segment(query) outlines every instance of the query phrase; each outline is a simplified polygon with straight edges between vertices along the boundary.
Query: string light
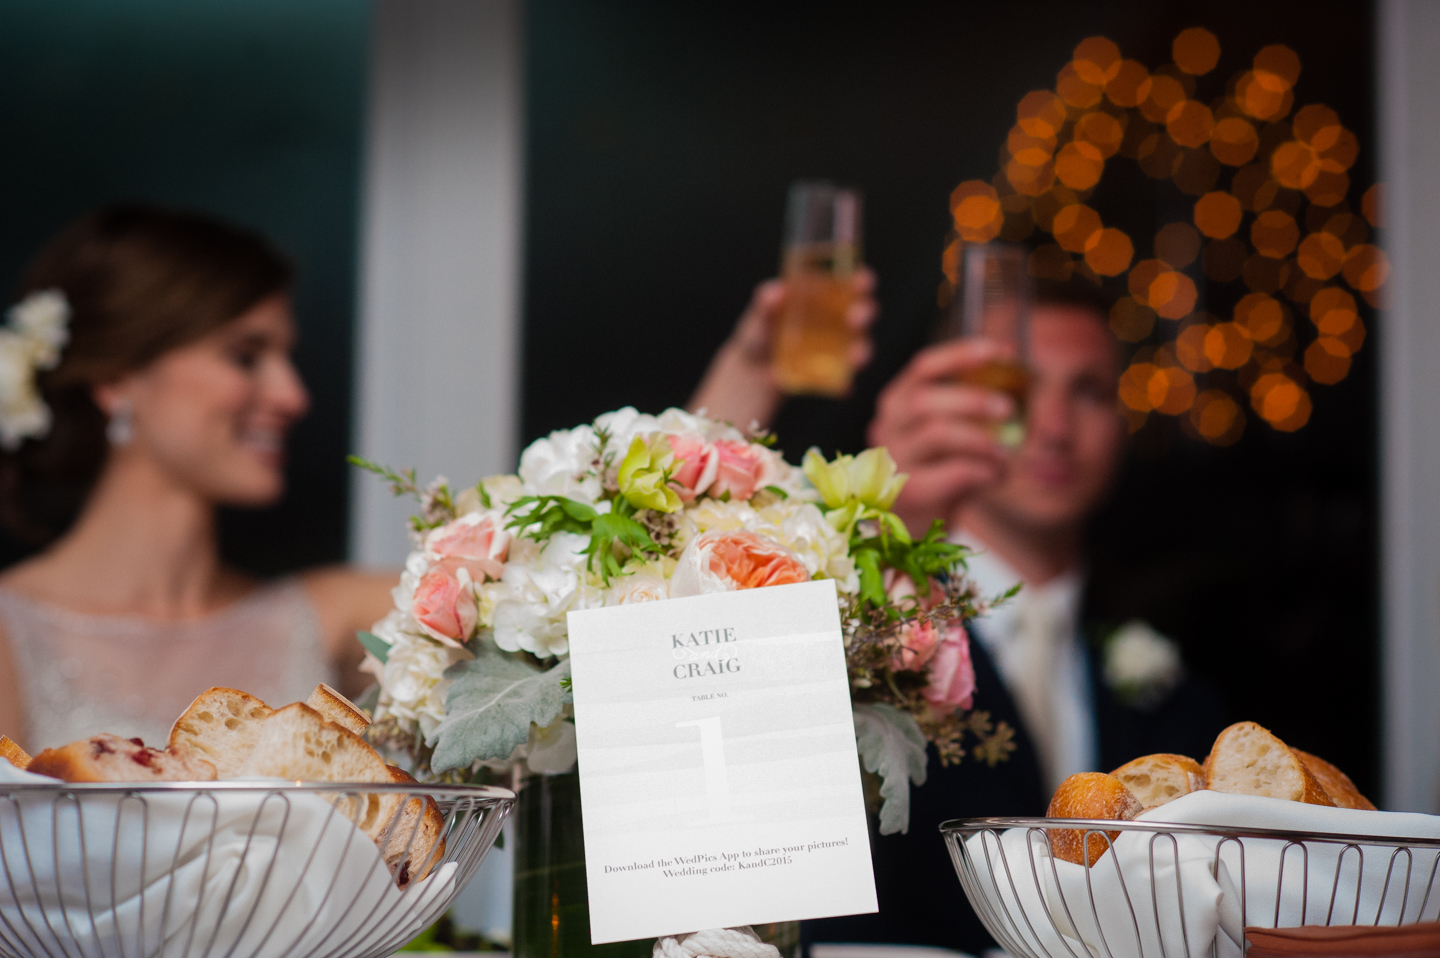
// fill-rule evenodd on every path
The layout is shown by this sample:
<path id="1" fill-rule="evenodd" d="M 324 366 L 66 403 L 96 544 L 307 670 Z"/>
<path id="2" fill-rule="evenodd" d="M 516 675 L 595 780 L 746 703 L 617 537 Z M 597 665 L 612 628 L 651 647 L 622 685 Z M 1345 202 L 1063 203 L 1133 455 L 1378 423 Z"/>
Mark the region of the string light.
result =
<path id="1" fill-rule="evenodd" d="M 1197 96 L 1197 80 L 1213 73 L 1222 51 L 1214 32 L 1193 26 L 1174 37 L 1171 62 L 1150 70 L 1103 36 L 1083 39 L 1056 75 L 1054 90 L 1034 90 L 1021 99 L 993 181 L 968 180 L 955 190 L 949 203 L 956 233 L 942 255 L 941 304 L 951 297 L 962 244 L 997 239 L 1019 242 L 1039 230 L 1053 238 L 1030 253 L 1031 275 L 1056 280 L 1116 278 L 1130 293 L 1114 303 L 1108 322 L 1118 339 L 1139 346 L 1120 379 L 1119 397 L 1132 431 L 1142 428 L 1152 414 L 1180 417 L 1186 433 L 1221 447 L 1241 439 L 1249 411 L 1277 431 L 1292 432 L 1306 425 L 1314 408 L 1308 386 L 1342 382 L 1367 335 L 1356 296 L 1377 307 L 1390 269 L 1387 257 L 1370 239 L 1382 207 L 1379 183 L 1365 189 L 1355 210 L 1348 204 L 1360 142 L 1328 105 L 1294 103 L 1303 64 L 1293 49 L 1278 43 L 1263 47 L 1214 101 Z M 1146 258 L 1130 234 L 1106 223 L 1087 198 L 1116 158 L 1132 159 L 1143 173 L 1195 198 L 1189 219 L 1166 223 L 1157 230 Z M 1230 317 L 1199 311 L 1200 279 L 1245 287 Z"/>

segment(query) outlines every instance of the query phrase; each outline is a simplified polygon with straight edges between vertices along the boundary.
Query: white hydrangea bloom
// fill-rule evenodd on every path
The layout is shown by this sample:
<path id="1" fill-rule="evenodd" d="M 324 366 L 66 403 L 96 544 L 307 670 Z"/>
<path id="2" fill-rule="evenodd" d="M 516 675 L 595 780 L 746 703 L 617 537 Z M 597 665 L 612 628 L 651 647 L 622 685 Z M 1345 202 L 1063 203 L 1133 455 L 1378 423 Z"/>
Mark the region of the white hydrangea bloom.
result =
<path id="1" fill-rule="evenodd" d="M 568 648 L 567 612 L 603 605 L 603 593 L 590 584 L 584 552 L 589 543 L 588 536 L 561 532 L 554 535 L 538 552 L 534 548 L 513 550 L 501 580 L 502 589 L 495 600 L 493 616 L 495 642 L 503 650 L 514 651 L 522 649 L 541 657 L 567 654 Z"/>
<path id="2" fill-rule="evenodd" d="M 592 504 L 601 498 L 602 490 L 598 477 L 585 474 L 591 470 L 598 442 L 595 432 L 589 425 L 570 430 L 560 430 L 534 442 L 522 453 L 519 470 L 519 477 L 527 494 L 563 496 Z"/>
<path id="3" fill-rule="evenodd" d="M 395 609 L 372 627 L 371 632 L 390 646 L 385 663 L 368 654 L 363 669 L 376 677 L 382 689 L 375 716 L 377 720 L 392 716 L 428 738 L 445 715 L 445 699 L 450 683 L 442 675 L 449 666 L 469 656 L 469 652 L 445 646 L 422 634 L 419 626 L 406 610 Z"/>

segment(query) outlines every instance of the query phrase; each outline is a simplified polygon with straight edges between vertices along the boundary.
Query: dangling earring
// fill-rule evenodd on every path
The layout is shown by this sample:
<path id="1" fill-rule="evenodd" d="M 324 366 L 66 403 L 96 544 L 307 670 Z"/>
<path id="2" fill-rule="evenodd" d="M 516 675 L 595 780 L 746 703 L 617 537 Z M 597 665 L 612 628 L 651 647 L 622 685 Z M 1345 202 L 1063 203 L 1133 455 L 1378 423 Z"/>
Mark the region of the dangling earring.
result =
<path id="1" fill-rule="evenodd" d="M 112 447 L 121 447 L 128 446 L 134 438 L 134 427 L 131 406 L 128 400 L 122 399 L 117 402 L 106 426 L 106 436 L 109 443 Z"/>

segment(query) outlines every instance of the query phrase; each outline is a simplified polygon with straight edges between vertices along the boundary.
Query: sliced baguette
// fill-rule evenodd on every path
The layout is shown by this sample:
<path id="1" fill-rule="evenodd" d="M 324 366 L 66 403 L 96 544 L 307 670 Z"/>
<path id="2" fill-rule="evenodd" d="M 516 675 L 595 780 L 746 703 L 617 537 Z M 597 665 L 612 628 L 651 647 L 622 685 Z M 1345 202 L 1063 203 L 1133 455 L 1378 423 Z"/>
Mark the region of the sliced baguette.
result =
<path id="1" fill-rule="evenodd" d="M 357 735 L 362 735 L 371 723 L 365 712 L 336 690 L 322 682 L 307 700 L 306 704 L 316 711 L 324 718 L 347 729 Z"/>
<path id="2" fill-rule="evenodd" d="M 1135 818 L 1144 808 L 1139 801 L 1116 776 L 1090 772 L 1071 775 L 1058 787 L 1047 809 L 1047 818 L 1061 818 L 1128 820 Z M 1077 864 L 1087 864 L 1087 834 L 1079 829 L 1047 829 L 1052 851 L 1057 858 Z M 1088 863 L 1092 868 L 1119 835 L 1119 830 L 1101 833 L 1090 834 L 1088 840 Z"/>
<path id="3" fill-rule="evenodd" d="M 1204 788 L 1204 771 L 1200 764 L 1187 756 L 1165 753 L 1158 753 L 1138 758 L 1114 770 L 1111 774 L 1122 782 L 1147 810 L 1167 803 L 1181 796 Z"/>
<path id="4" fill-rule="evenodd" d="M 0 758 L 4 759 L 20 770 L 26 770 L 32 759 L 20 746 L 4 735 L 0 735 Z"/>
<path id="5" fill-rule="evenodd" d="M 163 750 L 145 747 L 140 739 L 124 739 L 108 733 L 102 733 L 87 739 L 79 740 L 58 748 L 43 750 L 29 762 L 27 771 L 71 782 L 107 782 L 214 781 L 217 776 L 215 766 L 182 746 Z"/>
<path id="6" fill-rule="evenodd" d="M 1266 729 L 1254 722 L 1241 722 L 1224 729 L 1217 738 L 1204 765 L 1206 788 L 1227 793 L 1254 795 L 1334 807 L 1334 802 L 1294 750 Z"/>
<path id="7" fill-rule="evenodd" d="M 1365 797 L 1356 787 L 1351 779 L 1337 767 L 1323 759 L 1299 749 L 1292 749 L 1305 766 L 1314 776 L 1337 807 L 1352 809 L 1376 810 L 1376 806 Z"/>
<path id="8" fill-rule="evenodd" d="M 387 783 L 414 783 L 412 778 L 386 764 L 369 744 L 344 727 L 325 720 L 317 711 L 302 702 L 282 707 L 264 720 L 250 759 L 240 768 L 243 775 L 279 777 L 300 782 Z M 376 843 L 401 888 L 428 873 L 437 856 L 436 845 L 441 829 L 434 824 L 439 817 L 438 806 L 430 818 L 423 801 L 397 794 L 369 793 L 357 788 L 360 804 L 348 796 L 336 800 L 336 807 Z"/>
<path id="9" fill-rule="evenodd" d="M 249 759 L 259 737 L 263 723 L 274 711 L 261 700 L 243 691 L 221 687 L 214 687 L 200 694 L 173 725 L 168 742 L 169 746 L 189 748 L 214 765 L 220 778 L 234 778 Z"/>

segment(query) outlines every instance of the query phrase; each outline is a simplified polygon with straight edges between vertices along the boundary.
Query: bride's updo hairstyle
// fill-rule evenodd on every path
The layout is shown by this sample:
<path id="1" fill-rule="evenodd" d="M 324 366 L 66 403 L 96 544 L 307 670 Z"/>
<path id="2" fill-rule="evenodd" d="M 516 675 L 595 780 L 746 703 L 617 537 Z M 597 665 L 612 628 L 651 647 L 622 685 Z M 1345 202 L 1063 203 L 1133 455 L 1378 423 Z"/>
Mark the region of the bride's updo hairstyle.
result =
<path id="1" fill-rule="evenodd" d="M 51 240 L 30 263 L 14 301 L 43 290 L 61 290 L 70 306 L 69 339 L 55 368 L 38 373 L 38 388 L 51 413 L 52 425 L 44 436 L 25 440 L 15 452 L 0 452 L 0 522 L 25 543 L 39 545 L 59 535 L 74 520 L 107 458 L 106 417 L 94 401 L 94 388 L 141 369 L 169 350 L 194 342 L 291 286 L 294 271 L 288 260 L 259 235 L 197 213 L 138 205 L 102 207 L 71 224 Z"/>

